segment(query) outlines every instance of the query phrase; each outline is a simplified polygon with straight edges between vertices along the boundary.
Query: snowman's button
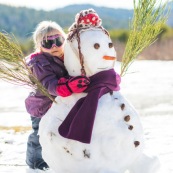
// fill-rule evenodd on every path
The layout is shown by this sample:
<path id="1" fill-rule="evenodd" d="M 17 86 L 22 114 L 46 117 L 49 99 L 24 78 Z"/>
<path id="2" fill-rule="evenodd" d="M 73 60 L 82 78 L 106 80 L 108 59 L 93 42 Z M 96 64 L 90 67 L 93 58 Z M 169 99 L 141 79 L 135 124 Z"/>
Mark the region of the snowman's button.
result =
<path id="1" fill-rule="evenodd" d="M 122 111 L 123 110 L 125 109 L 125 104 L 123 102 L 120 106 Z"/>
<path id="2" fill-rule="evenodd" d="M 78 83 L 82 83 L 82 80 L 79 80 Z"/>
<path id="3" fill-rule="evenodd" d="M 140 142 L 138 141 L 134 141 L 135 148 L 136 146 L 137 148 L 140 144 Z"/>
<path id="4" fill-rule="evenodd" d="M 113 95 L 113 91 L 108 92 L 111 94 L 109 95 Z"/>
<path id="5" fill-rule="evenodd" d="M 128 129 L 131 130 L 133 130 L 133 126 L 131 125 L 129 125 Z"/>
<path id="6" fill-rule="evenodd" d="M 130 122 L 130 116 L 128 115 L 124 117 L 124 121 L 128 122 L 129 120 Z"/>

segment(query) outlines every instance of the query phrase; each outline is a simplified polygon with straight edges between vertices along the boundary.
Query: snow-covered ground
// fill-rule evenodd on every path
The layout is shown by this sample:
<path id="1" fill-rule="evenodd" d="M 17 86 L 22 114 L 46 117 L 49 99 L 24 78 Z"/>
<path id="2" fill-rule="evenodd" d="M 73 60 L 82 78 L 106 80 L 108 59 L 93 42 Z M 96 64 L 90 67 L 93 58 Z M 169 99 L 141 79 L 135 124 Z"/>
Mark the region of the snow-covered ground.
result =
<path id="1" fill-rule="evenodd" d="M 141 116 L 141 120 L 145 130 L 146 148 L 149 153 L 157 154 L 159 157 L 162 165 L 160 173 L 173 173 L 173 168 L 172 164 L 173 160 L 173 94 L 173 61 L 135 61 L 130 68 L 128 73 L 122 78 L 121 91 L 134 106 L 137 109 Z M 15 132 L 12 129 L 8 130 L 2 130 L 2 126 L 8 127 L 15 126 L 22 126 L 25 128 L 31 125 L 30 119 L 29 115 L 25 112 L 24 100 L 27 96 L 29 91 L 25 88 L 12 85 L 4 82 L 0 82 L 0 92 L 1 96 L 0 105 L 0 173 L 31 173 L 31 170 L 28 169 L 25 163 L 26 142 L 27 138 L 31 131 L 30 130 Z M 117 66 L 117 71 L 119 71 L 119 66 Z"/>

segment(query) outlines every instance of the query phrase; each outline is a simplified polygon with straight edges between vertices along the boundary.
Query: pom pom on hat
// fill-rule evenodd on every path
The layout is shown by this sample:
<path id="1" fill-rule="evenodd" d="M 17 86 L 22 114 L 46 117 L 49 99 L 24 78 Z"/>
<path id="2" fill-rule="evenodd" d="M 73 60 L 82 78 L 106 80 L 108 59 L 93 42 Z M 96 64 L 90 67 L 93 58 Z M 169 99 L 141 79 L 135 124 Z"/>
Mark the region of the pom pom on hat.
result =
<path id="1" fill-rule="evenodd" d="M 75 16 L 75 23 L 73 23 L 71 27 L 70 26 L 69 30 L 72 31 L 78 28 L 79 29 L 86 29 L 92 27 L 100 27 L 102 23 L 102 21 L 96 12 L 92 9 L 87 9 L 89 10 L 84 10 L 79 13 Z"/>

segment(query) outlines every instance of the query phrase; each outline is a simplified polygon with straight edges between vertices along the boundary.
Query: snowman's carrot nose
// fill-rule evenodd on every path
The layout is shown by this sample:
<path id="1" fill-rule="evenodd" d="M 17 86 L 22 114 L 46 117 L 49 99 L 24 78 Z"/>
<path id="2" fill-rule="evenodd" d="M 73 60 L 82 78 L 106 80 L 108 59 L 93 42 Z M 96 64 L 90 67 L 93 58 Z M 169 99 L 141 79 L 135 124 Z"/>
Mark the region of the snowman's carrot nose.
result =
<path id="1" fill-rule="evenodd" d="M 103 59 L 108 60 L 116 60 L 116 57 L 110 56 L 103 56 Z"/>

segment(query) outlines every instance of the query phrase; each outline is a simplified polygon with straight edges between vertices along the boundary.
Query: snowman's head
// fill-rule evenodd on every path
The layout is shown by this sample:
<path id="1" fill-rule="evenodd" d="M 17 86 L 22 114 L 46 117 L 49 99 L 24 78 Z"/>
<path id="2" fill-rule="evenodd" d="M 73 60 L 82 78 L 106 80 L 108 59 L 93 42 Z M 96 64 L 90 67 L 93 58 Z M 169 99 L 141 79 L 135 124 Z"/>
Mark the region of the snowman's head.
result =
<path id="1" fill-rule="evenodd" d="M 108 32 L 101 26 L 101 20 L 94 10 L 91 9 L 80 12 L 76 17 L 76 21 L 72 26 L 69 33 L 68 38 L 65 44 L 64 53 L 65 57 L 64 58 L 64 62 L 67 69 L 70 75 L 73 76 L 81 75 L 81 68 L 83 67 L 85 71 L 87 76 L 90 76 L 95 74 L 101 71 L 108 70 L 112 68 L 113 68 L 115 60 L 116 60 L 116 53 Z"/>

